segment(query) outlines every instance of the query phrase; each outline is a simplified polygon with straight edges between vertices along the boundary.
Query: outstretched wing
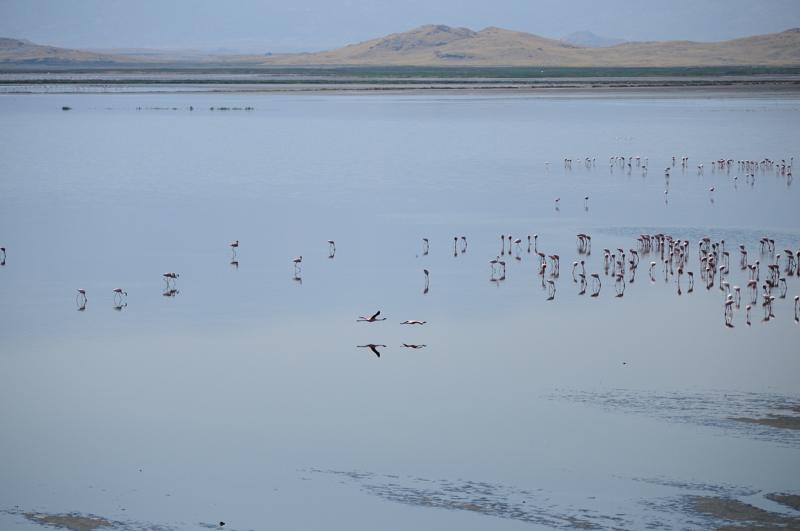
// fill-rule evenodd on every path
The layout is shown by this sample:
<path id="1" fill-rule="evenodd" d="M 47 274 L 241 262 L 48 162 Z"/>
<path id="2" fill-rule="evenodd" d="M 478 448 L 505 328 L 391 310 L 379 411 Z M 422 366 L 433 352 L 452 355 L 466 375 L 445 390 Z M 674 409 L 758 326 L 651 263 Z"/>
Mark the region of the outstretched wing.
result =
<path id="1" fill-rule="evenodd" d="M 370 320 L 374 320 L 380 315 L 381 311 L 380 310 L 375 313 L 375 314 L 370 317 Z"/>
<path id="2" fill-rule="evenodd" d="M 372 352 L 379 358 L 380 358 L 380 352 L 377 350 L 375 345 L 370 345 L 369 347 Z"/>

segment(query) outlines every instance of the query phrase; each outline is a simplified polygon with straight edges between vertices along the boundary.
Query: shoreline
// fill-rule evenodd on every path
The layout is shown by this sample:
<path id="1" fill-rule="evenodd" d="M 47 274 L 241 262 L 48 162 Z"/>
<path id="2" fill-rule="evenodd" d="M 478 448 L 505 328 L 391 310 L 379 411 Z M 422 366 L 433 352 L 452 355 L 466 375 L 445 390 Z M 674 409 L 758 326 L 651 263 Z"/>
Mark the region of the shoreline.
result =
<path id="1" fill-rule="evenodd" d="M 305 81 L 289 82 L 282 80 L 255 82 L 232 82 L 228 81 L 198 82 L 135 80 L 56 80 L 52 82 L 32 80 L 4 80 L 0 78 L 0 95 L 51 94 L 292 94 L 487 94 L 554 95 L 650 95 L 657 93 L 672 95 L 692 94 L 707 96 L 718 94 L 739 96 L 749 94 L 789 95 L 800 94 L 800 79 L 780 80 L 713 80 L 690 82 L 669 80 L 664 82 L 635 80 L 603 82 L 594 80 L 583 82 L 533 82 L 517 83 L 506 80 L 473 82 L 465 83 L 462 79 L 455 82 L 393 82 Z"/>

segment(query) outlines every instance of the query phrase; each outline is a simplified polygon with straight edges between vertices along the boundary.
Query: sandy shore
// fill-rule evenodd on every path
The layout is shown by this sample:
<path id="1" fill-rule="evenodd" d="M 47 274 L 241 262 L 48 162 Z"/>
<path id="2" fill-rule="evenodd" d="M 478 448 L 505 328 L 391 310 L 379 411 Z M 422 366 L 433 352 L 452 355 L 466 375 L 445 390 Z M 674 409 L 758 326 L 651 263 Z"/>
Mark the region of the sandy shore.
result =
<path id="1" fill-rule="evenodd" d="M 711 517 L 716 520 L 723 520 L 731 523 L 715 526 L 718 531 L 780 529 L 800 529 L 800 518 L 767 511 L 731 498 L 708 496 L 693 496 L 688 498 L 691 510 Z M 765 497 L 777 496 L 773 494 Z"/>

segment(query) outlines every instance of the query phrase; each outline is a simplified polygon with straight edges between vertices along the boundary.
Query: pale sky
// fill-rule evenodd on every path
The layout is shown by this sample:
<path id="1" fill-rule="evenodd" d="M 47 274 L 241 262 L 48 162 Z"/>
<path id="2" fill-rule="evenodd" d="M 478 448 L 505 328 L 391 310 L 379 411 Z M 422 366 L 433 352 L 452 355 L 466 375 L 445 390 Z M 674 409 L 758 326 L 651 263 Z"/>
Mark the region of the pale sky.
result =
<path id="1" fill-rule="evenodd" d="M 77 48 L 157 48 L 219 50 L 257 52 L 315 51 L 337 47 L 430 23 L 463 26 L 476 30 L 489 26 L 497 26 L 557 38 L 576 31 L 589 30 L 599 35 L 634 40 L 686 39 L 708 41 L 779 31 L 800 26 L 800 0 L 406 0 L 46 0 L 0 0 L 0 36 L 25 38 L 38 43 Z"/>

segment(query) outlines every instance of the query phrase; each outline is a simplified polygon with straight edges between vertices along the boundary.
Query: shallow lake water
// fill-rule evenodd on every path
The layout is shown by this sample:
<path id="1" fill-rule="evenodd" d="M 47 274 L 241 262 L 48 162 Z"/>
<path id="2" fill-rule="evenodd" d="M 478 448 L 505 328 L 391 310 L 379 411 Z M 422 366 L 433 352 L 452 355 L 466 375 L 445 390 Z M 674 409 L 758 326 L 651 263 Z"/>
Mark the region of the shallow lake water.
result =
<path id="1" fill-rule="evenodd" d="M 768 493 L 800 491 L 800 431 L 753 421 L 800 414 L 800 352 L 793 297 L 800 294 L 798 275 L 786 275 L 787 297 L 775 299 L 768 322 L 758 298 L 747 326 L 743 301 L 726 328 L 719 278 L 709 290 L 700 276 L 698 239 L 724 239 L 731 256 L 730 285 L 747 286 L 748 272 L 739 268 L 739 243 L 761 264 L 761 283 L 770 257 L 760 253 L 759 238 L 774 237 L 777 252 L 800 249 L 800 196 L 793 180 L 775 169 L 799 154 L 800 96 L 736 92 L 735 96 L 652 92 L 631 97 L 618 94 L 522 95 L 118 94 L 0 95 L 0 245 L 7 248 L 0 278 L 0 528 L 42 529 L 36 515 L 98 515 L 120 529 L 205 529 L 226 521 L 225 529 L 398 529 L 703 528 L 725 522 L 690 508 L 693 495 L 731 498 L 796 519 L 800 513 L 765 498 Z M 687 270 L 695 273 L 694 291 L 668 272 L 655 248 L 625 277 L 624 296 L 603 268 L 603 249 L 635 249 L 641 233 L 665 233 L 691 242 Z M 570 270 L 577 259 L 603 281 L 598 297 L 582 294 Z M 504 281 L 488 265 L 501 252 L 501 233 L 523 241 L 509 256 Z M 752 179 L 737 167 L 718 169 L 712 160 L 776 160 Z M 536 250 L 561 256 L 560 276 L 538 275 Z M 576 233 L 592 234 L 591 254 L 578 254 Z M 610 163 L 611 156 L 642 157 L 630 166 Z M 380 309 L 386 322 L 356 322 Z M 168 289 L 161 275 L 168 270 L 181 275 Z M 75 289 L 86 289 L 87 303 L 80 312 Z M 528 251 L 527 236 L 536 234 L 537 249 Z M 120 302 L 111 291 L 119 286 L 128 293 Z M 400 325 L 406 319 L 426 320 L 426 325 Z M 240 241 L 235 258 L 227 244 Z M 379 358 L 364 344 L 378 344 Z"/>

